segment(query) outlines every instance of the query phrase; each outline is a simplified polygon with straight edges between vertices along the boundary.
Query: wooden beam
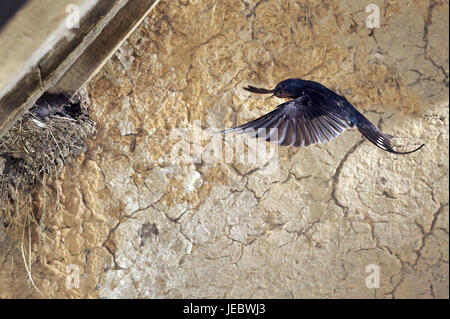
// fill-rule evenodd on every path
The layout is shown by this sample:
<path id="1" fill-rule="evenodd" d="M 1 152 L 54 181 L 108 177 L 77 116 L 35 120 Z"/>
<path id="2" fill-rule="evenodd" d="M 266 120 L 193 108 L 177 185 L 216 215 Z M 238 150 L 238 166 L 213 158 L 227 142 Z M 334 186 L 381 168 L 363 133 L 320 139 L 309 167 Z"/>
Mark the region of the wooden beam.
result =
<path id="1" fill-rule="evenodd" d="M 160 0 L 77 0 L 80 6 L 89 7 L 80 19 L 79 29 L 70 29 L 64 28 L 64 20 L 59 23 L 56 29 L 51 30 L 40 44 L 39 50 L 45 49 L 44 54 L 30 62 L 30 58 L 23 62 L 22 70 L 3 83 L 0 89 L 0 137 L 24 114 L 45 91 L 71 94 L 75 92 L 98 71 L 101 67 L 158 2 Z M 0 34 L 0 43 L 2 43 L 2 37 L 9 39 L 6 32 L 11 21 Z M 52 45 L 44 46 L 51 39 L 58 38 Z M 16 14 L 20 16 L 22 10 L 29 8 L 29 3 Z M 0 49 L 0 61 L 2 61 L 2 53 Z M 46 2 L 41 0 L 34 0 L 42 3 Z M 73 4 L 77 1 L 67 0 Z M 28 62 L 29 67 L 23 71 Z M 0 64 L 0 74 L 2 71 L 2 64 Z M 34 30 L 30 30 L 31 36 Z"/>
<path id="2" fill-rule="evenodd" d="M 156 4 L 160 1 L 158 0 L 150 1 L 132 0 L 127 3 L 115 16 L 91 45 L 88 46 L 80 57 L 73 63 L 71 67 L 58 82 L 57 84 L 49 89 L 49 92 L 56 93 L 60 93 L 65 92 L 71 94 L 75 93 L 81 86 L 92 78 L 101 68 L 106 62 L 142 21 Z"/>

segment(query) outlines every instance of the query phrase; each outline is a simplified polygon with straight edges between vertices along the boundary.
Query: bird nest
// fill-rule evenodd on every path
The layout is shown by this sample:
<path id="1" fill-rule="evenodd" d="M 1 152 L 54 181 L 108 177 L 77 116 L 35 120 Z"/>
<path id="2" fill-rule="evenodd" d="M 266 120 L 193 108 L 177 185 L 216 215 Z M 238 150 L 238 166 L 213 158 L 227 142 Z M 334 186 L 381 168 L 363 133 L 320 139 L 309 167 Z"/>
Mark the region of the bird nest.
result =
<path id="1" fill-rule="evenodd" d="M 0 242 L 2 238 L 2 229 L 10 223 L 14 215 L 12 207 L 17 207 L 18 198 L 31 193 L 37 189 L 47 177 L 57 172 L 70 160 L 86 150 L 85 142 L 95 131 L 95 125 L 88 115 L 89 98 L 85 89 L 82 89 L 70 99 L 63 95 L 49 94 L 44 94 L 36 103 L 0 140 Z"/>

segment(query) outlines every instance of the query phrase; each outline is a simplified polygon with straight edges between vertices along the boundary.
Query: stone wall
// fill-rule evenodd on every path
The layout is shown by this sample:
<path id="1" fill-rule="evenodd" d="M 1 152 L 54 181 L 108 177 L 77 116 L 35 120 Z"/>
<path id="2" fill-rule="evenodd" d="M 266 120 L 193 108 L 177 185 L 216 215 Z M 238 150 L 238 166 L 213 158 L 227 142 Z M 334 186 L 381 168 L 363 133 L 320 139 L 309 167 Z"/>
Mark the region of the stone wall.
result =
<path id="1" fill-rule="evenodd" d="M 375 2 L 381 9 L 381 27 L 372 31 L 365 26 L 367 1 L 209 1 L 161 1 L 157 6 L 90 83 L 91 115 L 97 124 L 97 133 L 84 153 L 48 186 L 49 202 L 59 200 L 59 206 L 47 219 L 46 244 L 31 271 L 35 282 L 45 297 L 209 298 L 448 298 L 449 143 L 448 84 L 448 1 Z M 384 152 L 365 140 L 355 128 L 326 144 L 304 148 L 278 148 L 278 169 L 270 175 L 260 165 L 211 163 L 173 163 L 170 153 L 179 141 L 171 135 L 176 128 L 186 128 L 194 122 L 204 129 L 229 127 L 255 118 L 273 109 L 280 101 L 250 94 L 240 88 L 246 84 L 271 87 L 287 77 L 299 77 L 320 82 L 341 94 L 385 132 L 402 137 L 402 144 L 425 143 L 425 147 L 412 155 L 401 156 Z M 12 249 L 1 258 L 2 267 L 11 267 L 11 259 L 17 262 L 9 277 L 0 278 L 2 297 L 41 296 L 27 284 L 27 276 L 20 264 L 20 250 Z M 368 289 L 366 266 L 377 265 L 380 272 L 379 289 Z M 71 264 L 80 270 L 80 288 L 66 286 L 66 267 Z M 35 197 L 36 210 L 43 205 L 42 194 Z"/>

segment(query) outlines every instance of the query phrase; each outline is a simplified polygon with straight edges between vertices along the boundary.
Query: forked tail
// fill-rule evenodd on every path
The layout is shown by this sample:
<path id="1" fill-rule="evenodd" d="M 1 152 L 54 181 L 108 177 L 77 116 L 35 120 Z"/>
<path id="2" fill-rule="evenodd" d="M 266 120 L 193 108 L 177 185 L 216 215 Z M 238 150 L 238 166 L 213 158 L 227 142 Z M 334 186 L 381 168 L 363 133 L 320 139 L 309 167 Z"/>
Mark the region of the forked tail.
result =
<path id="1" fill-rule="evenodd" d="M 393 149 L 392 140 L 396 137 L 391 135 L 384 133 L 376 128 L 371 122 L 358 112 L 356 115 L 356 125 L 359 131 L 370 141 L 378 147 L 382 149 L 391 153 L 398 154 L 409 154 L 417 151 L 425 145 L 423 144 L 414 150 L 403 152 L 396 151 Z"/>

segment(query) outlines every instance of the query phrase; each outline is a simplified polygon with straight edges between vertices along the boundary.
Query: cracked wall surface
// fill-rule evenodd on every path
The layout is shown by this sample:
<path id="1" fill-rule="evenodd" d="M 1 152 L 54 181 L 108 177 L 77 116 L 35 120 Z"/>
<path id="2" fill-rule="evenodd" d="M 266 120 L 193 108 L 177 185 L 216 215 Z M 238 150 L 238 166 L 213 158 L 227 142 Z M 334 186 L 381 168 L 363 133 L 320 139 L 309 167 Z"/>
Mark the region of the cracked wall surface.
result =
<path id="1" fill-rule="evenodd" d="M 151 13 L 89 84 L 92 117 L 97 123 L 97 131 L 86 152 L 47 186 L 47 204 L 54 212 L 47 217 L 46 246 L 33 245 L 35 259 L 31 274 L 42 295 L 29 286 L 18 248 L 1 247 L 3 273 L 0 277 L 0 297 L 210 298 L 448 298 L 449 145 L 448 68 L 448 1 L 370 1 L 380 6 L 381 26 L 371 31 L 365 26 L 367 1 L 207 1 L 180 1 L 161 1 Z M 171 137 L 171 132 L 197 122 L 202 129 L 222 128 L 246 122 L 273 109 L 281 100 L 260 98 L 241 89 L 245 85 L 271 87 L 287 77 L 299 77 L 320 82 L 343 95 L 384 132 L 402 137 L 401 144 L 426 143 L 421 151 L 404 156 L 382 152 L 353 129 L 327 144 L 302 148 L 278 148 L 278 169 L 268 174 L 260 165 L 240 163 L 174 163 L 170 155 L 178 140 Z M 80 270 L 80 288 L 67 286 L 66 266 L 73 264 Z M 380 273 L 380 288 L 368 288 L 366 266 L 377 265 Z M 42 195 L 37 193 L 34 204 L 38 215 L 43 204 Z"/>

